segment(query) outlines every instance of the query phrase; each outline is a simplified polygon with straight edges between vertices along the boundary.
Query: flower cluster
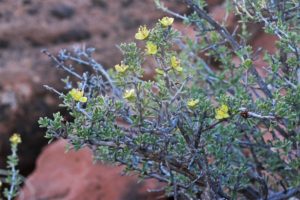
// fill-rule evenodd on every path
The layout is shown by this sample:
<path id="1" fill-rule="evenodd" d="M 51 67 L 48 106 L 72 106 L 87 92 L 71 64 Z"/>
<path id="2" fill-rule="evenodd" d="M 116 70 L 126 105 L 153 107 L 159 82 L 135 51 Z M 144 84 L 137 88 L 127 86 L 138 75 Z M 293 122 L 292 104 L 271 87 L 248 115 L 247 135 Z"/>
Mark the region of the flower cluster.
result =
<path id="1" fill-rule="evenodd" d="M 216 109 L 216 113 L 215 118 L 219 120 L 229 118 L 229 112 L 228 114 L 229 109 L 227 105 L 222 104 L 219 108 Z"/>
<path id="2" fill-rule="evenodd" d="M 117 64 L 116 66 L 115 64 L 115 70 L 120 73 L 122 73 L 126 72 L 126 70 L 130 67 L 128 65 L 120 64 L 122 65 Z"/>
<path id="3" fill-rule="evenodd" d="M 124 99 L 130 100 L 134 100 L 135 96 L 135 90 L 133 89 L 128 89 L 130 90 L 126 90 L 123 96 Z"/>
<path id="4" fill-rule="evenodd" d="M 9 139 L 12 144 L 16 145 L 22 142 L 20 135 L 21 134 L 15 133 L 9 138 L 11 139 Z"/>
<path id="5" fill-rule="evenodd" d="M 145 40 L 148 36 L 150 32 L 147 28 L 146 26 L 142 26 L 140 28 L 139 26 L 138 32 L 135 34 L 135 38 L 138 40 Z"/>
<path id="6" fill-rule="evenodd" d="M 144 25 L 145 26 L 140 26 L 137 33 L 135 34 L 135 38 L 138 40 L 145 40 L 150 37 L 148 36 L 151 34 L 151 30 L 148 30 L 146 26 Z M 153 55 L 157 54 L 158 50 L 157 44 L 156 44 L 152 41 L 147 41 L 146 46 L 146 51 L 148 55 Z M 174 20 L 174 18 L 168 17 L 163 17 L 163 18 L 159 20 L 160 24 L 164 27 L 168 27 L 172 25 Z"/>
<path id="7" fill-rule="evenodd" d="M 187 106 L 191 109 L 193 109 L 199 104 L 199 100 L 197 99 L 189 99 L 187 102 Z"/>
<path id="8" fill-rule="evenodd" d="M 174 18 L 168 17 L 164 17 L 158 21 L 165 27 L 171 26 L 173 24 L 174 20 Z"/>
<path id="9" fill-rule="evenodd" d="M 151 55 L 155 55 L 157 52 L 157 45 L 150 41 L 149 40 L 146 44 L 146 47 L 147 51 L 146 49 L 147 54 Z"/>
<path id="10" fill-rule="evenodd" d="M 183 69 L 180 65 L 180 60 L 179 60 L 174 56 L 172 56 L 171 59 L 171 65 L 173 69 L 179 72 L 182 72 Z"/>
<path id="11" fill-rule="evenodd" d="M 84 95 L 84 92 L 77 89 L 75 89 L 73 88 L 69 93 L 74 100 L 77 101 L 84 103 L 87 102 L 87 97 L 82 96 Z"/>

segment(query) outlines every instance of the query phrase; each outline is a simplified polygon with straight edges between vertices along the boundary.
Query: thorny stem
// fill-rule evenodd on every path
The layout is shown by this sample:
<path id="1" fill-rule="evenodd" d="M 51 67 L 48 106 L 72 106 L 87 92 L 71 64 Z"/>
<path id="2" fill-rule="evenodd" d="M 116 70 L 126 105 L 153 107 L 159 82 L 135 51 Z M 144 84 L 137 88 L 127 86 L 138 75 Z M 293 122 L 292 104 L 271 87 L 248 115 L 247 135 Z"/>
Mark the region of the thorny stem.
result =
<path id="1" fill-rule="evenodd" d="M 186 3 L 188 5 L 197 13 L 199 17 L 207 21 L 210 25 L 214 27 L 217 32 L 226 40 L 227 40 L 233 49 L 235 51 L 236 51 L 240 50 L 241 46 L 239 44 L 234 38 L 228 31 L 228 30 L 220 25 L 212 18 L 202 9 L 193 2 L 193 0 L 184 0 Z M 250 72 L 253 74 L 257 81 L 259 85 L 268 98 L 272 98 L 272 94 L 271 93 L 267 87 L 267 85 L 260 76 L 254 66 L 253 65 L 250 69 Z M 247 55 L 243 55 L 242 59 L 245 60 L 249 57 Z"/>
<path id="2" fill-rule="evenodd" d="M 135 88 L 137 98 L 137 102 L 139 115 L 139 122 L 138 126 L 141 131 L 140 127 L 141 128 L 144 121 L 143 112 L 142 101 L 141 96 L 140 92 L 141 94 L 141 91 L 138 85 L 139 83 L 136 81 L 133 83 Z"/>
<path id="3" fill-rule="evenodd" d="M 238 43 L 232 36 L 228 31 L 228 30 L 220 25 L 213 19 L 202 9 L 193 2 L 193 0 L 184 0 L 186 3 L 188 5 L 197 13 L 199 17 L 205 20 L 215 28 L 217 32 L 219 32 L 224 38 L 228 40 L 228 41 L 232 47 L 232 48 L 236 50 L 240 49 L 240 45 Z"/>
<path id="4" fill-rule="evenodd" d="M 51 54 L 48 50 L 44 49 L 43 48 L 42 53 L 46 54 L 51 60 L 52 60 L 60 67 L 64 70 L 66 71 L 80 80 L 84 79 L 81 77 L 83 76 L 81 76 L 77 73 L 75 72 L 71 69 L 65 66 L 63 62 L 58 60 L 56 57 Z"/>
<path id="5" fill-rule="evenodd" d="M 8 166 L 12 169 L 10 169 L 12 177 L 11 175 L 11 178 L 10 187 L 9 191 L 7 195 L 7 199 L 10 200 L 12 200 L 14 196 L 15 189 L 17 186 L 17 177 L 18 171 L 17 173 L 15 164 L 11 164 Z M 13 144 L 12 147 L 12 155 L 10 155 L 14 158 L 17 158 L 17 146 Z"/>
<path id="6" fill-rule="evenodd" d="M 59 92 L 59 91 L 52 87 L 47 85 L 43 85 L 46 89 L 50 91 L 55 93 L 56 94 L 60 97 L 63 97 L 65 95 L 63 93 Z"/>
<path id="7" fill-rule="evenodd" d="M 243 108 L 239 108 L 239 111 L 243 112 L 247 112 L 247 114 L 250 118 L 251 117 L 262 119 L 266 119 L 275 120 L 276 118 L 275 116 L 267 115 L 266 116 L 255 113 L 247 110 L 247 108 L 241 107 Z"/>
<path id="8" fill-rule="evenodd" d="M 181 86 L 177 91 L 176 93 L 172 98 L 169 103 L 170 104 L 172 104 L 177 98 L 180 94 L 187 82 L 189 81 L 190 77 L 187 77 L 181 85 Z"/>
<path id="9" fill-rule="evenodd" d="M 179 19 L 185 20 L 189 19 L 188 18 L 184 16 L 170 10 L 166 7 L 160 2 L 158 1 L 160 0 L 155 0 L 155 3 L 158 9 L 160 9 L 165 12 L 170 14 Z"/>
<path id="10" fill-rule="evenodd" d="M 66 56 L 71 60 L 81 64 L 92 67 L 95 70 L 100 72 L 103 77 L 107 80 L 109 84 L 112 89 L 113 93 L 118 97 L 120 97 L 120 92 L 115 86 L 112 79 L 111 79 L 109 75 L 106 71 L 101 64 L 97 63 L 94 59 L 90 58 L 89 57 L 89 62 L 81 59 L 76 58 L 72 56 Z M 80 80 L 83 80 L 83 77 L 77 73 L 73 70 L 69 68 L 64 65 L 63 61 L 59 61 L 56 57 L 51 54 L 48 50 L 44 49 L 43 51 L 42 49 L 42 53 L 46 54 L 50 59 L 54 61 L 57 65 L 66 71 Z"/>
<path id="11" fill-rule="evenodd" d="M 289 199 L 289 198 L 294 196 L 298 194 L 300 194 L 300 185 L 296 186 L 298 187 L 288 189 L 287 191 L 278 192 L 271 195 L 270 196 L 268 199 L 269 200 L 276 200 Z"/>

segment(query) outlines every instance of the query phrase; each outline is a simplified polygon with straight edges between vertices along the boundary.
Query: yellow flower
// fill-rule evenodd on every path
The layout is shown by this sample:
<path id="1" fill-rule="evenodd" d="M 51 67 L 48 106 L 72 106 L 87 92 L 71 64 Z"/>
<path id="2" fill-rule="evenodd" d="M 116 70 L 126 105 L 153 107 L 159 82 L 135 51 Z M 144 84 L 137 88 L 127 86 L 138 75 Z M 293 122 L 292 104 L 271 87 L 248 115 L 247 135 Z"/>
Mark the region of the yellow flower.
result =
<path id="1" fill-rule="evenodd" d="M 87 97 L 84 97 L 83 95 L 83 91 L 81 91 L 77 89 L 72 89 L 69 93 L 75 101 L 78 101 L 83 103 L 87 102 Z"/>
<path id="2" fill-rule="evenodd" d="M 155 69 L 155 70 L 157 74 L 163 75 L 164 73 L 164 71 L 158 68 Z"/>
<path id="3" fill-rule="evenodd" d="M 120 73 L 123 73 L 130 67 L 127 65 L 120 64 L 122 65 L 117 64 L 116 66 L 115 64 L 115 70 Z"/>
<path id="4" fill-rule="evenodd" d="M 135 97 L 135 90 L 133 89 L 129 89 L 131 90 L 126 90 L 123 96 L 123 98 L 129 100 L 133 100 Z"/>
<path id="5" fill-rule="evenodd" d="M 11 139 L 9 139 L 12 144 L 16 145 L 22 142 L 21 139 L 20 134 L 16 133 L 15 133 L 9 138 Z"/>
<path id="6" fill-rule="evenodd" d="M 229 110 L 228 106 L 224 104 L 223 104 L 218 108 L 216 109 L 216 113 L 215 118 L 220 120 L 223 119 L 228 118 L 229 116 L 228 112 Z"/>
<path id="7" fill-rule="evenodd" d="M 187 106 L 191 109 L 193 109 L 198 105 L 199 101 L 198 99 L 189 99 L 187 103 Z"/>
<path id="8" fill-rule="evenodd" d="M 146 43 L 147 53 L 148 54 L 153 55 L 157 53 L 157 45 L 155 45 L 152 41 L 151 43 L 150 41 Z"/>
<path id="9" fill-rule="evenodd" d="M 146 26 L 140 26 L 137 33 L 135 34 L 135 38 L 138 40 L 143 40 L 147 38 L 149 34 L 150 31 L 148 30 Z"/>
<path id="10" fill-rule="evenodd" d="M 168 17 L 163 17 L 163 18 L 158 21 L 162 24 L 162 25 L 166 27 L 172 25 L 174 21 L 174 18 Z"/>
<path id="11" fill-rule="evenodd" d="M 174 56 L 172 56 L 171 59 L 171 66 L 174 68 L 180 67 L 180 60 L 179 60 Z"/>
<path id="12" fill-rule="evenodd" d="M 179 72 L 182 72 L 183 70 L 182 66 L 181 68 L 180 65 L 180 60 L 178 59 L 174 56 L 172 56 L 171 59 L 171 64 L 172 68 Z"/>

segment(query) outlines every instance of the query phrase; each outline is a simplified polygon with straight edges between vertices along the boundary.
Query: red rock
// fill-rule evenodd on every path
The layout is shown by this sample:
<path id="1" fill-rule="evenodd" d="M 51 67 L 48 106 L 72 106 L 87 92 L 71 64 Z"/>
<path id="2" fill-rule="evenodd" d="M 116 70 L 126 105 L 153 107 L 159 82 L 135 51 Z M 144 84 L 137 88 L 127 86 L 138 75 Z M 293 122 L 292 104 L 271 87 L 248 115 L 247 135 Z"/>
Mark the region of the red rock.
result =
<path id="1" fill-rule="evenodd" d="M 235 27 L 237 24 L 237 19 L 233 11 L 229 13 L 226 13 L 226 6 L 224 2 L 222 5 L 219 5 L 212 8 L 210 12 L 213 19 L 215 19 L 218 23 L 223 24 L 224 22 L 224 26 L 226 26 L 229 31 L 233 31 Z"/>
<path id="2" fill-rule="evenodd" d="M 102 164 L 93 164 L 93 160 L 91 152 L 87 147 L 76 152 L 72 150 L 67 153 L 65 151 L 66 141 L 60 140 L 46 147 L 42 153 L 38 158 L 35 171 L 28 177 L 23 188 L 20 193 L 18 200 L 29 200 L 48 199 L 79 200 L 83 199 L 88 200 L 118 200 L 149 199 L 155 199 L 163 193 L 148 193 L 146 189 L 159 189 L 163 185 L 155 180 L 149 180 L 138 183 L 138 178 L 135 176 L 121 176 L 121 174 L 123 167 L 119 166 L 114 167 Z"/>
<path id="3" fill-rule="evenodd" d="M 223 0 L 207 0 L 206 2 L 209 8 L 213 8 L 215 6 L 219 5 L 225 1 Z"/>
<path id="4" fill-rule="evenodd" d="M 193 26 L 188 26 L 184 24 L 183 24 L 180 22 L 175 22 L 173 25 L 173 26 L 176 30 L 180 31 L 180 33 L 184 36 L 188 37 L 192 39 L 195 39 L 197 32 L 195 31 Z"/>
<path id="5" fill-rule="evenodd" d="M 259 48 L 263 49 L 257 55 L 256 61 L 255 59 L 253 63 L 255 65 L 261 75 L 265 75 L 267 72 L 262 68 L 268 66 L 268 65 L 263 59 L 265 51 L 266 52 L 273 54 L 276 52 L 276 45 L 275 47 L 276 42 L 278 39 L 276 36 L 265 33 L 261 31 L 252 39 L 251 43 L 254 52 L 258 50 Z"/>
<path id="6" fill-rule="evenodd" d="M 276 50 L 276 41 L 279 39 L 276 36 L 265 33 L 261 31 L 259 31 L 257 35 L 256 35 L 251 42 L 254 51 L 258 49 L 260 47 L 267 51 L 268 52 L 272 54 L 274 54 Z"/>

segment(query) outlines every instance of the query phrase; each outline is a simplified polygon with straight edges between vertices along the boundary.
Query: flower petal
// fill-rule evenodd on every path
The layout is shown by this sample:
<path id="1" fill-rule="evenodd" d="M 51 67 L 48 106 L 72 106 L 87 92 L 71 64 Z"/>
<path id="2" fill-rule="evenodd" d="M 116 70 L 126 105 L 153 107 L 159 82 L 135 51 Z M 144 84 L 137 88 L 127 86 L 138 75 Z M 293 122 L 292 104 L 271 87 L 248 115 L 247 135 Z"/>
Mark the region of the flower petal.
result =
<path id="1" fill-rule="evenodd" d="M 87 102 L 87 97 L 81 97 L 80 96 L 79 101 L 83 103 Z"/>

